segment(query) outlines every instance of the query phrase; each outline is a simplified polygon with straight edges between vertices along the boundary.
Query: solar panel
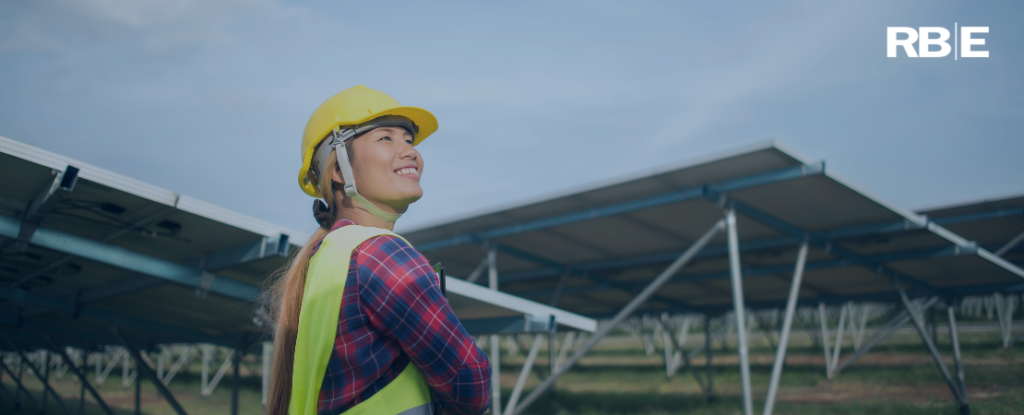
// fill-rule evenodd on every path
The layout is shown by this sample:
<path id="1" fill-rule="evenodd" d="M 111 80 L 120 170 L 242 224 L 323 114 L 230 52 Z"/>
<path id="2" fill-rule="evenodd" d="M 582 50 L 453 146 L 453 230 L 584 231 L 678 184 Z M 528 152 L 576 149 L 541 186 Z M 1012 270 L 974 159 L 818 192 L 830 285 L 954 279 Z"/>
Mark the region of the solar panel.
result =
<path id="1" fill-rule="evenodd" d="M 212 343 L 239 349 L 264 339 L 266 331 L 255 316 L 256 299 L 270 274 L 282 267 L 308 235 L 185 196 L 0 136 L 0 202 L 0 246 L 4 247 L 0 259 L 0 331 L 16 336 L 27 345 L 46 345 L 41 335 L 56 335 L 70 346 L 88 347 L 121 343 L 110 328 L 116 326 L 129 337 L 149 346 L 166 343 Z M 502 293 L 470 287 L 457 281 L 447 287 L 454 311 L 475 334 L 539 329 L 534 320 L 548 322 L 552 316 L 565 329 L 594 331 L 594 320 Z"/>
<path id="2" fill-rule="evenodd" d="M 752 307 L 778 307 L 785 304 L 800 242 L 807 239 L 811 246 L 799 301 L 806 303 L 894 299 L 893 279 L 919 294 L 953 296 L 1020 287 L 1024 274 L 1019 265 L 1024 246 L 1018 246 L 998 256 L 992 252 L 1021 232 L 1021 197 L 1000 201 L 1005 217 L 977 221 L 977 212 L 992 208 L 970 207 L 948 208 L 923 215 L 888 204 L 827 171 L 823 162 L 806 161 L 774 141 L 709 158 L 671 166 L 413 230 L 403 234 L 429 258 L 446 262 L 452 275 L 468 275 L 491 248 L 497 251 L 501 290 L 540 302 L 551 300 L 563 279 L 559 308 L 595 317 L 614 315 L 729 209 L 736 211 L 745 300 Z M 691 311 L 713 314 L 731 309 L 732 302 L 725 234 L 720 234 L 638 310 L 649 313 Z"/>

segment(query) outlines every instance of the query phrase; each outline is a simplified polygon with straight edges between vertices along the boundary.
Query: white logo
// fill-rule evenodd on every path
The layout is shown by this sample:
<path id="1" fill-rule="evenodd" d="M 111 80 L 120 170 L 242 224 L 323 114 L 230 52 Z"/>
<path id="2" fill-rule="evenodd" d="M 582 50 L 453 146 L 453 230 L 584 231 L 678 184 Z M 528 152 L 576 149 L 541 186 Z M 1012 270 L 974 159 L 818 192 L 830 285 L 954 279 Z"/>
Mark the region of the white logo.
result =
<path id="1" fill-rule="evenodd" d="M 943 27 L 921 27 L 916 30 L 910 27 L 887 27 L 887 57 L 896 58 L 898 47 L 902 47 L 908 57 L 937 58 L 945 57 L 954 51 L 954 60 L 959 57 L 972 58 L 989 58 L 989 51 L 976 49 L 977 46 L 985 45 L 985 39 L 976 35 L 989 32 L 989 27 L 959 27 L 959 33 L 957 33 L 958 24 L 954 23 L 954 42 L 952 48 L 949 43 L 950 31 Z M 912 45 L 918 43 L 917 51 Z"/>

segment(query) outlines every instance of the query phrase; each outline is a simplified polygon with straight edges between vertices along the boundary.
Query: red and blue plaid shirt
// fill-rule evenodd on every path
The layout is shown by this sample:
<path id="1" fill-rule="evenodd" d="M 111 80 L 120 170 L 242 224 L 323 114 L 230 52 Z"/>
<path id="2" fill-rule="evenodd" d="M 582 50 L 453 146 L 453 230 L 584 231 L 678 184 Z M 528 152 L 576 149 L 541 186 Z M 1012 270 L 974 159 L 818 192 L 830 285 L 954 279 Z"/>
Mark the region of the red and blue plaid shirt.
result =
<path id="1" fill-rule="evenodd" d="M 352 254 L 339 319 L 333 352 L 330 357 L 319 395 L 318 414 L 339 414 L 368 399 L 395 379 L 411 360 L 421 371 L 432 392 L 436 405 L 450 412 L 460 414 L 482 414 L 490 405 L 490 370 L 488 358 L 476 345 L 456 317 L 440 290 L 436 275 L 425 257 L 400 238 L 384 235 L 363 242 Z M 335 224 L 332 231 L 355 223 L 344 218 Z"/>

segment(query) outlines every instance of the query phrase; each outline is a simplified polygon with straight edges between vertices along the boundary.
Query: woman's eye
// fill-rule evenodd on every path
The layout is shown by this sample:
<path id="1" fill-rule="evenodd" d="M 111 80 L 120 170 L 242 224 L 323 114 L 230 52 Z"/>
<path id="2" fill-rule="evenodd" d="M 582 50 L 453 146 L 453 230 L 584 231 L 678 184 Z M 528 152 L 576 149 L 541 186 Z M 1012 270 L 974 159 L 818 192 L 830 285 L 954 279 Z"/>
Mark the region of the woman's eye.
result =
<path id="1" fill-rule="evenodd" d="M 413 144 L 413 140 L 411 139 L 405 141 L 408 142 L 406 143 Z"/>
<path id="2" fill-rule="evenodd" d="M 383 136 L 377 141 L 382 141 L 384 140 L 391 141 L 391 138 L 388 136 Z"/>

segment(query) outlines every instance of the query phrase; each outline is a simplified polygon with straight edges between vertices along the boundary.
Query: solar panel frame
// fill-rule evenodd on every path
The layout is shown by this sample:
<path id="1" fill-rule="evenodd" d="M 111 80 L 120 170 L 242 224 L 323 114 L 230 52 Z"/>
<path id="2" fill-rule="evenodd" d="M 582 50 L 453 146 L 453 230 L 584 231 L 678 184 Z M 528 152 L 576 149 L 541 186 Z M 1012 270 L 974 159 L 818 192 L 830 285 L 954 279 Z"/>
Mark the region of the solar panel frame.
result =
<path id="1" fill-rule="evenodd" d="M 253 311 L 261 304 L 253 301 L 268 277 L 284 266 L 308 235 L 185 196 L 0 136 L 0 175 L 13 180 L 0 180 L 0 228 L 5 236 L 0 243 L 9 244 L 18 236 L 22 214 L 31 201 L 72 166 L 78 169 L 77 183 L 42 220 L 25 251 L 6 250 L 0 275 L 5 281 L 0 290 L 0 331 L 23 339 L 55 334 L 68 344 L 89 348 L 120 342 L 110 329 L 114 324 L 124 333 L 149 347 L 159 343 L 206 342 L 239 349 L 268 337 L 267 326 L 257 326 Z M 508 329 L 497 320 L 558 317 L 562 329 L 593 331 L 597 325 L 593 320 L 500 293 L 481 293 L 457 284 L 448 291 L 457 316 L 476 330 Z M 205 269 L 213 272 L 209 293 L 204 290 Z M 40 274 L 24 283 L 15 282 L 34 273 Z M 525 323 L 521 330 L 538 329 Z M 37 272 L 56 263 L 51 271 Z M 26 344 L 47 344 L 28 339 Z"/>

